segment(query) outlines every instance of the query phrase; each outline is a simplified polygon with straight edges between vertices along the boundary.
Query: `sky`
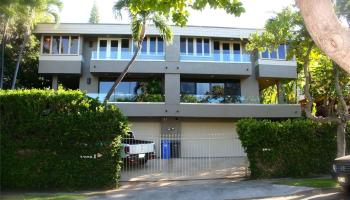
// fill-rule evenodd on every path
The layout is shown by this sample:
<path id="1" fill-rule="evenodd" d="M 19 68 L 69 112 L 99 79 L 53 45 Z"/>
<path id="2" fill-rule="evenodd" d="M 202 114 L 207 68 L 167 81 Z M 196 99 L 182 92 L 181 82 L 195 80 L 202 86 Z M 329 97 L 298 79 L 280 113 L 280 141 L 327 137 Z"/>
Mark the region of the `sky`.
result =
<path id="1" fill-rule="evenodd" d="M 248 28 L 263 28 L 264 25 L 267 19 L 271 18 L 277 12 L 283 8 L 294 4 L 294 0 L 241 0 L 246 10 L 246 12 L 239 17 L 234 17 L 236 16 L 226 14 L 225 11 L 206 9 L 203 12 L 191 10 L 188 25 L 209 26 L 231 27 Z M 87 23 L 89 18 L 91 9 L 93 5 L 94 0 L 60 0 L 63 2 L 64 6 L 60 14 L 60 23 Z M 128 23 L 127 19 L 128 15 L 124 15 L 123 18 L 115 18 L 111 8 L 117 0 L 95 0 L 99 9 L 100 23 Z"/>

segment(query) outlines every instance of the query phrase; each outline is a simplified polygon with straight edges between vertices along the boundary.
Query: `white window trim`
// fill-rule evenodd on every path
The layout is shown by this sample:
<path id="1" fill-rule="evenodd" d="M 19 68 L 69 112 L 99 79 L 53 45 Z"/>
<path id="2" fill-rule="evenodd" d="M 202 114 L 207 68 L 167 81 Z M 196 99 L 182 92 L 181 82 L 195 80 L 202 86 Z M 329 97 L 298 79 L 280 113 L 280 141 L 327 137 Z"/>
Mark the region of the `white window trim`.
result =
<path id="1" fill-rule="evenodd" d="M 121 59 L 121 43 L 122 39 L 127 39 L 125 38 L 98 38 L 97 51 L 97 53 L 96 58 L 99 59 L 100 51 L 100 42 L 101 40 L 105 40 L 107 41 L 106 52 L 106 58 L 104 59 L 113 60 L 117 60 Z M 118 41 L 117 50 L 117 58 L 111 58 L 111 41 Z"/>

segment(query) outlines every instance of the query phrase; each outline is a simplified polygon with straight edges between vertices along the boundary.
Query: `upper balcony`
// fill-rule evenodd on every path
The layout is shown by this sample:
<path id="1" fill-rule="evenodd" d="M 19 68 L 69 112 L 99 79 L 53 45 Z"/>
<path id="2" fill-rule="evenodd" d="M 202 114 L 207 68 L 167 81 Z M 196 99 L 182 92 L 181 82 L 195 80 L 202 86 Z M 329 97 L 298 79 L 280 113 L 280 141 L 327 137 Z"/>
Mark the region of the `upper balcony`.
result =
<path id="1" fill-rule="evenodd" d="M 260 78 L 267 78 L 288 79 L 293 79 L 297 78 L 297 72 L 296 68 L 297 64 L 295 60 L 295 59 L 290 60 L 286 60 L 287 50 L 288 46 L 286 45 L 280 45 L 277 49 L 270 53 L 267 49 L 265 52 L 260 52 L 259 54 L 259 58 L 256 63 L 257 67 L 257 76 Z"/>

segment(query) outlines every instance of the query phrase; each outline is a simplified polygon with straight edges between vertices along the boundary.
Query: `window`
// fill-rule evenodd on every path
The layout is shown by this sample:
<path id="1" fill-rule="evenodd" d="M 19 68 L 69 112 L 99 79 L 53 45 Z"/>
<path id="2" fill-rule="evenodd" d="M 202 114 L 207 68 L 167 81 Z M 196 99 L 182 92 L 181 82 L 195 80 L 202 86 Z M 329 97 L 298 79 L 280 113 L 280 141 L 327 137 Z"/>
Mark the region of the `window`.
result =
<path id="1" fill-rule="evenodd" d="M 163 47 L 164 43 L 163 38 L 160 37 L 156 38 L 158 39 L 157 52 L 159 53 L 163 53 L 164 51 L 164 45 Z"/>
<path id="2" fill-rule="evenodd" d="M 278 55 L 279 59 L 286 59 L 286 50 L 285 46 L 287 45 L 279 45 L 278 50 Z"/>
<path id="3" fill-rule="evenodd" d="M 99 43 L 99 58 L 101 59 L 105 59 L 107 56 L 107 40 L 100 40 Z"/>
<path id="4" fill-rule="evenodd" d="M 187 43 L 186 40 L 187 42 L 186 38 L 181 38 L 180 41 L 180 52 L 186 54 L 187 51 L 186 50 Z"/>
<path id="5" fill-rule="evenodd" d="M 79 46 L 78 48 L 79 42 L 79 37 L 77 36 L 71 36 L 70 52 L 70 54 L 78 54 L 78 52 Z"/>
<path id="6" fill-rule="evenodd" d="M 68 54 L 69 52 L 69 36 L 62 36 L 61 45 L 61 52 L 59 53 L 64 54 Z"/>
<path id="7" fill-rule="evenodd" d="M 149 50 L 151 54 L 154 54 L 156 51 L 156 38 L 154 37 L 150 37 L 150 49 Z"/>
<path id="8" fill-rule="evenodd" d="M 234 43 L 233 46 L 234 60 L 235 61 L 241 61 L 241 47 L 239 43 Z"/>
<path id="9" fill-rule="evenodd" d="M 42 49 L 43 54 L 50 54 L 51 46 L 51 36 L 44 36 L 43 39 L 43 51 Z"/>
<path id="10" fill-rule="evenodd" d="M 210 48 L 209 39 L 204 39 L 204 45 L 203 43 L 204 53 L 205 55 L 209 55 L 210 53 Z"/>
<path id="11" fill-rule="evenodd" d="M 59 54 L 60 39 L 60 36 L 53 36 L 52 49 L 52 54 Z"/>
<path id="12" fill-rule="evenodd" d="M 197 38 L 196 41 L 196 53 L 199 55 L 201 55 L 203 51 L 202 40 L 201 38 Z"/>
<path id="13" fill-rule="evenodd" d="M 230 59 L 230 44 L 228 43 L 222 43 L 222 48 L 223 60 L 225 61 L 229 61 Z"/>
<path id="14" fill-rule="evenodd" d="M 59 54 L 63 55 L 74 54 L 78 54 L 79 44 L 79 36 L 43 36 L 42 41 L 42 54 L 52 54 L 59 55 Z"/>
<path id="15" fill-rule="evenodd" d="M 282 44 L 278 46 L 278 48 L 271 52 L 270 52 L 267 50 L 266 50 L 263 52 L 261 52 L 261 56 L 259 56 L 263 59 L 276 59 L 285 60 L 286 58 L 287 51 L 288 47 L 288 45 Z"/>
<path id="16" fill-rule="evenodd" d="M 141 53 L 147 53 L 147 39 L 146 39 L 142 41 L 142 44 Z"/>
<path id="17" fill-rule="evenodd" d="M 239 101 L 241 93 L 240 84 L 240 80 L 233 80 L 211 81 L 204 81 L 200 80 L 196 81 L 196 80 L 192 81 L 184 80 L 186 81 L 181 81 L 180 86 L 182 96 L 183 100 L 181 100 L 186 102 L 185 96 L 192 96 L 200 103 L 234 103 Z M 194 98 L 188 98 L 193 99 Z"/>
<path id="18" fill-rule="evenodd" d="M 130 50 L 129 47 L 129 39 L 122 39 L 121 48 L 122 52 L 128 52 Z"/>
<path id="19" fill-rule="evenodd" d="M 187 53 L 189 54 L 193 54 L 193 38 L 188 38 L 187 43 Z"/>

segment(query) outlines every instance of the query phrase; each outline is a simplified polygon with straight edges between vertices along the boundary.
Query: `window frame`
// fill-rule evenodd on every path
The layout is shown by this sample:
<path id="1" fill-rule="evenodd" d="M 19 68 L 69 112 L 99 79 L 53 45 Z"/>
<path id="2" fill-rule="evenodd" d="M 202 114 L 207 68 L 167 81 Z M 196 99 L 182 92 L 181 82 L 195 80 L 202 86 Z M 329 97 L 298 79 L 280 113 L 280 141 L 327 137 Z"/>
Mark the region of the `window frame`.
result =
<path id="1" fill-rule="evenodd" d="M 164 45 L 165 43 L 163 38 L 163 51 L 161 52 L 158 51 L 158 39 L 161 37 L 157 35 L 149 35 L 144 38 L 144 42 L 146 40 L 147 49 L 145 53 L 142 53 L 140 49 L 140 55 L 159 55 L 161 56 L 165 54 L 165 49 Z M 152 38 L 156 38 L 155 43 L 155 52 L 150 53 L 150 40 L 151 36 Z M 132 44 L 130 50 L 131 48 L 131 52 L 134 52 L 135 44 L 134 46 L 134 41 L 135 40 L 131 39 Z"/>
<path id="2" fill-rule="evenodd" d="M 265 60 L 278 60 L 283 61 L 287 60 L 287 44 L 279 44 L 284 46 L 285 56 L 285 58 L 279 58 L 279 50 L 278 46 L 274 51 L 276 51 L 277 57 L 278 58 L 271 58 L 271 53 L 267 48 L 266 51 L 268 51 L 268 58 L 263 58 L 262 55 L 263 52 L 259 52 L 259 55 L 260 59 Z"/>
<path id="3" fill-rule="evenodd" d="M 212 50 L 211 46 L 212 42 L 211 38 L 205 37 L 184 37 L 180 38 L 180 46 L 181 44 L 181 39 L 185 39 L 185 51 L 187 52 L 181 52 L 181 46 L 180 49 L 180 54 L 183 55 L 190 56 L 207 57 L 211 57 L 212 55 Z M 189 38 L 193 39 L 193 53 L 189 53 L 188 50 L 188 40 Z M 197 39 L 201 39 L 202 41 L 202 52 L 200 53 L 201 55 L 198 54 L 197 49 Z M 209 53 L 207 54 L 205 53 L 204 48 L 204 40 L 207 39 L 209 40 Z"/>
<path id="4" fill-rule="evenodd" d="M 49 56 L 73 56 L 80 55 L 80 44 L 81 40 L 80 35 L 68 35 L 64 34 L 62 35 L 52 34 L 53 35 L 47 34 L 43 34 L 41 37 L 40 54 L 40 55 Z M 53 54 L 52 51 L 53 38 L 54 36 L 58 36 L 60 37 L 59 42 L 59 50 L 58 54 Z M 71 44 L 71 37 L 78 37 L 78 42 L 77 53 L 72 54 L 71 52 L 70 54 Z M 68 54 L 61 53 L 62 41 L 62 37 L 67 37 L 67 36 L 69 37 L 68 41 Z M 43 53 L 43 45 L 44 37 L 50 37 L 50 48 L 49 53 Z"/>

